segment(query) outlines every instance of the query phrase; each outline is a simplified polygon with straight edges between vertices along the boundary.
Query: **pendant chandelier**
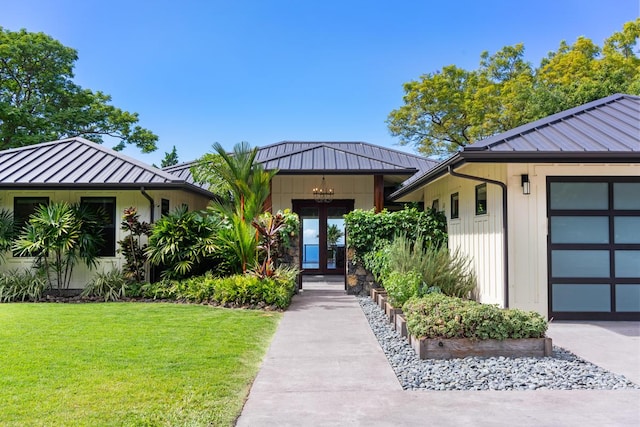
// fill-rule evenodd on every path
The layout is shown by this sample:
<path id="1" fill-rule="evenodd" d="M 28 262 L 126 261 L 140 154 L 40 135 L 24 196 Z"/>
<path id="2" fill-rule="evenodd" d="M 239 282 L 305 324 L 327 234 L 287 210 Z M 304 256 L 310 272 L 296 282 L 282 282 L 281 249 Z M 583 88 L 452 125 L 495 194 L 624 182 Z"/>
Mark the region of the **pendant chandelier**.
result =
<path id="1" fill-rule="evenodd" d="M 329 188 L 326 184 L 325 178 L 323 175 L 321 183 L 321 186 L 313 188 L 313 195 L 316 202 L 321 203 L 329 203 L 333 200 L 334 192 L 333 188 Z"/>

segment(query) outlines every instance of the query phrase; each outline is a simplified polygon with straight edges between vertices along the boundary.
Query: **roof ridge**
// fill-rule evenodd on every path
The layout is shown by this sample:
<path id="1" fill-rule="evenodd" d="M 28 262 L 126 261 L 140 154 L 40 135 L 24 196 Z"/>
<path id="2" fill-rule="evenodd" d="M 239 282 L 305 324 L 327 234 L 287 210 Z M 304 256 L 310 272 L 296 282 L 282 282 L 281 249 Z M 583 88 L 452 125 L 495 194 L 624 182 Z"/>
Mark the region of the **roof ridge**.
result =
<path id="1" fill-rule="evenodd" d="M 280 142 L 261 147 L 259 147 L 259 151 L 270 149 L 277 146 L 287 144 L 309 144 L 311 147 L 306 147 L 290 152 L 281 155 L 277 155 L 272 157 L 268 157 L 265 161 L 271 160 L 283 157 L 287 155 L 295 154 L 301 152 L 320 146 L 330 146 L 340 144 L 352 144 L 365 146 L 413 158 L 419 161 L 423 161 L 435 164 L 439 163 L 438 161 L 421 155 L 401 151 L 396 149 L 385 147 L 362 141 L 280 141 Z M 332 148 L 351 153 L 358 156 L 365 157 L 370 159 L 379 160 L 379 159 L 361 154 L 345 148 L 329 147 Z M 387 161 L 386 163 L 398 165 Z M 399 165 L 403 167 L 405 165 Z"/>
<path id="2" fill-rule="evenodd" d="M 282 158 L 297 154 L 314 150 L 318 148 L 326 148 L 341 152 L 347 153 L 355 156 L 365 158 L 369 160 L 373 160 L 381 163 L 408 170 L 411 169 L 417 169 L 415 168 L 406 166 L 373 157 L 359 153 L 343 148 L 331 147 L 325 143 L 317 143 L 317 145 L 312 146 L 299 149 L 292 152 L 283 153 L 278 155 L 261 160 L 260 163 L 264 163 L 276 160 Z"/>

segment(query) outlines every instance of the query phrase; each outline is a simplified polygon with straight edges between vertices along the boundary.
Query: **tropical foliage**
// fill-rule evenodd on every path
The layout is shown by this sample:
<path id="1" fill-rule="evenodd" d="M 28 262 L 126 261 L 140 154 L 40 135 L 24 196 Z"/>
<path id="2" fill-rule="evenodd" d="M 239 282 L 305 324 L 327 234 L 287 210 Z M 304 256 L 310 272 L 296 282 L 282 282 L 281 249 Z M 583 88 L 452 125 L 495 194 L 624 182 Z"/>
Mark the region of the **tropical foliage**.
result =
<path id="1" fill-rule="evenodd" d="M 271 277 L 260 277 L 250 274 L 240 274 L 222 277 L 217 277 L 210 273 L 180 280 L 171 280 L 143 285 L 142 290 L 142 296 L 147 298 L 180 300 L 198 303 L 209 303 L 240 307 L 262 307 L 270 306 L 280 309 L 287 308 L 296 289 L 297 268 L 278 267 Z"/>
<path id="2" fill-rule="evenodd" d="M 45 274 L 49 288 L 59 290 L 68 289 L 74 267 L 79 262 L 83 262 L 90 268 L 95 268 L 100 248 L 103 243 L 102 232 L 103 219 L 101 214 L 89 208 L 85 205 L 77 204 L 72 205 L 65 202 L 59 202 L 37 207 L 35 212 L 29 219 L 18 238 L 13 245 L 13 249 L 21 256 L 34 256 L 34 266 Z"/>
<path id="3" fill-rule="evenodd" d="M 117 269 L 114 269 L 107 272 L 99 272 L 88 284 L 83 290 L 81 294 L 82 296 L 93 297 L 99 297 L 107 301 L 117 301 L 127 296 L 129 288 L 130 282 L 129 278 L 121 271 Z"/>
<path id="4" fill-rule="evenodd" d="M 150 262 L 155 266 L 164 266 L 163 277 L 170 278 L 181 278 L 201 272 L 207 259 L 213 255 L 217 248 L 216 240 L 221 229 L 221 222 L 218 216 L 204 212 L 190 211 L 184 206 L 180 206 L 170 213 L 162 217 L 155 223 L 145 252 Z"/>
<path id="5" fill-rule="evenodd" d="M 46 280 L 43 274 L 39 271 L 27 269 L 23 270 L 13 269 L 0 274 L 0 302 L 6 303 L 13 302 L 38 301 L 42 296 L 47 286 Z"/>
<path id="6" fill-rule="evenodd" d="M 5 209 L 0 209 L 0 260 L 1 260 L 5 252 L 11 249 L 13 241 L 15 237 L 16 233 L 14 220 L 13 215 L 11 212 Z"/>
<path id="7" fill-rule="evenodd" d="M 121 230 L 128 232 L 124 239 L 118 242 L 121 252 L 125 258 L 125 263 L 123 267 L 123 273 L 127 280 L 134 282 L 142 282 L 145 278 L 145 267 L 147 260 L 145 253 L 148 244 L 141 242 L 143 236 L 147 237 L 150 236 L 152 227 L 149 223 L 139 221 L 139 215 L 136 207 L 131 207 L 124 210 L 121 225 Z"/>
<path id="8" fill-rule="evenodd" d="M 616 93 L 640 94 L 640 58 L 637 54 L 637 43 L 640 36 L 640 19 L 624 24 L 622 31 L 614 33 L 601 48 L 588 38 L 580 37 L 572 46 L 562 41 L 557 51 L 550 53 L 537 68 L 525 60 L 525 45 L 506 46 L 494 54 L 481 53 L 479 69 L 468 70 L 452 65 L 444 66 L 440 71 L 424 74 L 418 79 L 404 84 L 404 105 L 390 113 L 387 122 L 392 135 L 400 137 L 400 143 L 412 145 L 425 155 L 444 156 L 474 142 L 532 121 Z"/>
<path id="9" fill-rule="evenodd" d="M 218 142 L 213 147 L 216 154 L 223 162 L 224 166 L 217 170 L 218 178 L 229 188 L 230 200 L 216 200 L 212 202 L 211 209 L 226 218 L 227 226 L 222 229 L 219 236 L 221 244 L 231 249 L 238 257 L 241 270 L 244 273 L 255 266 L 257 261 L 258 236 L 252 225 L 253 221 L 263 212 L 265 203 L 270 193 L 270 181 L 277 171 L 265 171 L 262 165 L 255 162 L 258 148 L 252 148 L 245 142 L 234 145 L 233 153 L 228 154 Z"/>

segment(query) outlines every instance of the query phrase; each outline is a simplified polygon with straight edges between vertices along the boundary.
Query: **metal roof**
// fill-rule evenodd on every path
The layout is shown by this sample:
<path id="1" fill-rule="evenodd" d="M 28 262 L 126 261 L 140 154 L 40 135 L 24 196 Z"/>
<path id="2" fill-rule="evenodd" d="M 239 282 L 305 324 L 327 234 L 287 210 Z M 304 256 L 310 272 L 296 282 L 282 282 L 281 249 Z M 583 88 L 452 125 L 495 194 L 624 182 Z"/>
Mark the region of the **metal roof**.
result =
<path id="1" fill-rule="evenodd" d="M 297 174 L 312 173 L 335 174 L 404 174 L 411 175 L 417 172 L 427 170 L 437 165 L 435 161 L 419 156 L 362 142 L 316 142 L 285 141 L 259 148 L 256 160 L 269 170 L 278 169 L 280 174 Z"/>
<path id="2" fill-rule="evenodd" d="M 446 173 L 449 166 L 467 162 L 529 162 L 536 161 L 564 163 L 575 162 L 602 162 L 631 163 L 640 162 L 640 97 L 622 94 L 616 94 L 550 116 L 513 129 L 467 146 L 451 157 L 430 170 L 415 175 L 403 183 L 401 188 L 389 196 L 395 199 L 407 194 L 434 179 Z"/>
<path id="3" fill-rule="evenodd" d="M 49 187 L 110 187 L 114 188 L 133 187 L 157 188 L 155 187 L 181 187 L 187 190 L 209 195 L 209 193 L 179 177 L 82 138 L 77 137 L 0 151 L 0 186 L 5 187 L 10 186 L 17 187 L 32 186 Z"/>

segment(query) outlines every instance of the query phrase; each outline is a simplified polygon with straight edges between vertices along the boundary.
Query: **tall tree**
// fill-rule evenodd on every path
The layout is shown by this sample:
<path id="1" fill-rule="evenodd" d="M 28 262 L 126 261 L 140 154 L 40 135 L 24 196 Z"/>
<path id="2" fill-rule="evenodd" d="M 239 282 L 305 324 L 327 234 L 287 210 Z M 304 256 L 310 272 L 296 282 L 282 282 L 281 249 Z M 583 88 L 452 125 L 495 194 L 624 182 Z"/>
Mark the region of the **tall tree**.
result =
<path id="1" fill-rule="evenodd" d="M 101 144 L 105 136 L 119 140 L 114 149 L 121 150 L 127 144 L 134 144 L 143 152 L 155 151 L 158 137 L 150 131 L 137 125 L 138 115 L 117 108 L 109 104 L 111 97 L 106 94 L 85 89 L 73 82 L 73 66 L 78 57 L 75 50 L 64 45 L 44 33 L 31 33 L 24 30 L 13 32 L 0 27 L 0 149 L 17 147 L 69 137 L 81 136 Z"/>
<path id="2" fill-rule="evenodd" d="M 587 38 L 581 37 L 572 45 L 562 42 L 557 50 L 542 60 L 537 69 L 524 59 L 524 46 L 520 44 L 503 48 L 495 54 L 482 53 L 479 69 L 468 71 L 450 64 L 438 72 L 422 75 L 419 80 L 404 84 L 404 105 L 390 113 L 387 122 L 392 135 L 400 137 L 400 144 L 410 144 L 425 155 L 442 157 L 457 151 L 466 145 L 548 115 L 618 92 L 640 94 L 640 59 L 637 55 L 637 43 L 640 36 L 640 19 L 624 24 L 623 29 L 606 40 L 602 49 Z"/>
<path id="3" fill-rule="evenodd" d="M 161 162 L 161 167 L 163 168 L 171 166 L 178 164 L 179 161 L 176 147 L 174 145 L 171 152 L 165 152 L 165 155 Z"/>

